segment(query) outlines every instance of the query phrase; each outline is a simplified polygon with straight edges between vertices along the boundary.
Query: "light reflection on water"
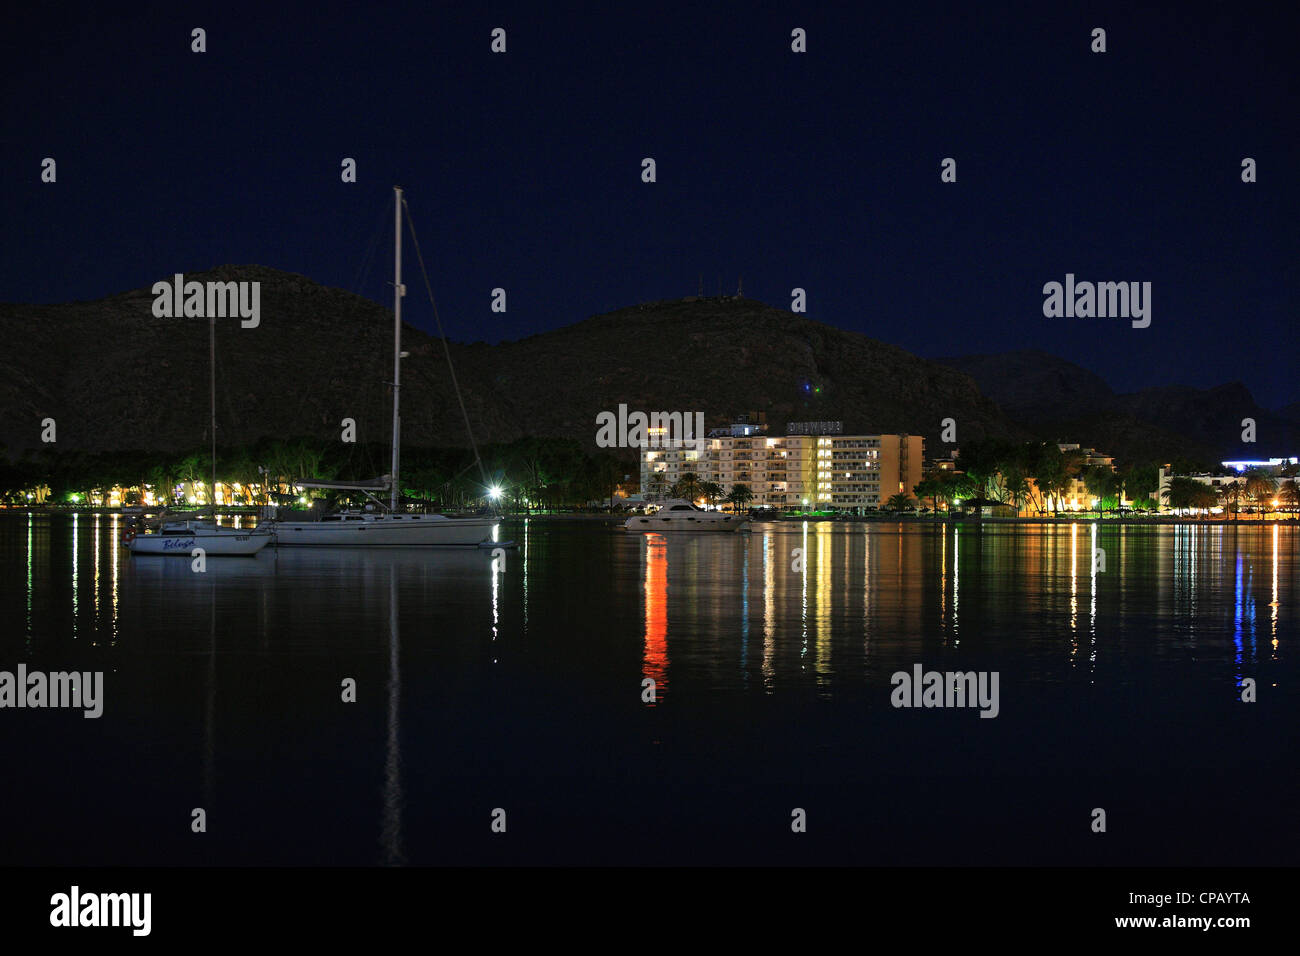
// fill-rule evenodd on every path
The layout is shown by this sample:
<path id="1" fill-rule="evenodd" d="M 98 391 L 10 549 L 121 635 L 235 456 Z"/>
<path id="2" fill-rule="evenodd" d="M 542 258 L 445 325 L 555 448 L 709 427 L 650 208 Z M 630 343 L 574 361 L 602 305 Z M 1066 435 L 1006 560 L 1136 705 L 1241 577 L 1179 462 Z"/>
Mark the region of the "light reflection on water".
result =
<path id="1" fill-rule="evenodd" d="M 490 549 L 268 549 L 253 558 L 211 558 L 200 575 L 185 557 L 131 555 L 121 549 L 118 516 L 0 517 L 0 668 L 22 661 L 109 671 L 117 682 L 105 726 L 125 710 L 167 752 L 194 746 L 181 730 L 188 707 L 197 706 L 194 794 L 211 813 L 254 784 L 237 776 L 253 733 L 267 735 L 291 775 L 297 741 L 247 704 L 261 672 L 316 726 L 338 721 L 340 675 L 359 674 L 362 699 L 377 708 L 377 723 L 348 722 L 357 786 L 366 785 L 375 827 L 370 844 L 375 861 L 395 866 L 414 858 L 407 802 L 432 785 L 421 776 L 438 748 L 485 725 L 502 724 L 507 740 L 548 716 L 513 709 L 531 693 L 548 708 L 579 701 L 588 721 L 630 728 L 623 701 L 656 718 L 711 702 L 740 714 L 748 701 L 861 700 L 885 709 L 890 674 L 919 662 L 936 669 L 998 669 L 1009 688 L 1095 686 L 1111 693 L 1175 668 L 1190 700 L 1255 675 L 1276 686 L 1290 671 L 1283 644 L 1295 635 L 1298 527 L 1134 526 L 1081 523 L 1059 526 L 759 523 L 750 534 L 633 535 L 596 523 L 528 521 L 505 533 L 519 544 L 498 563 Z M 429 725 L 439 706 L 452 707 L 449 729 Z M 655 682 L 655 702 L 640 700 L 645 679 Z"/>
<path id="2" fill-rule="evenodd" d="M 404 615 L 457 618 L 465 635 L 484 634 L 495 657 L 529 629 L 539 608 L 553 612 L 557 597 L 579 587 L 585 604 L 569 611 L 637 618 L 642 676 L 655 680 L 661 698 L 675 679 L 773 691 L 784 683 L 806 683 L 822 692 L 859 681 L 871 670 L 873 650 L 934 643 L 946 654 L 964 653 L 963 638 L 977 641 L 981 653 L 1003 649 L 1042 662 L 1047 680 L 1059 664 L 1098 666 L 1109 655 L 1166 655 L 1197 646 L 1204 657 L 1226 641 L 1238 673 L 1257 659 L 1261 606 L 1269 607 L 1265 639 L 1273 660 L 1295 619 L 1288 612 L 1296 575 L 1297 527 L 1272 524 L 1265 528 L 1108 526 L 1076 523 L 1063 527 L 842 525 L 826 523 L 759 524 L 746 535 L 626 535 L 604 528 L 520 523 L 517 548 L 499 562 L 486 550 L 268 549 L 254 558 L 213 558 L 206 574 L 194 574 L 184 558 L 123 554 L 117 517 L 74 515 L 64 519 L 36 515 L 0 522 L 11 572 L 4 577 L 6 615 L 20 612 L 26 652 L 62 635 L 112 649 L 162 616 L 174 622 L 178 651 L 207 626 L 189 612 L 200 593 L 245 622 L 242 632 L 309 650 L 333 643 L 340 629 L 367 617 L 390 588 L 400 590 Z M 1146 647 L 1117 639 L 1141 620 Z M 549 641 L 564 641 L 552 618 L 544 619 Z M 761 634 L 761 653 L 750 653 L 755 634 Z M 624 638 L 611 632 L 611 650 Z"/>
<path id="3" fill-rule="evenodd" d="M 1294 618 L 1288 616 L 1288 590 L 1295 584 L 1297 527 L 1272 524 L 1263 528 L 1073 524 L 1067 527 L 841 525 L 807 523 L 757 526 L 747 537 L 640 535 L 638 554 L 643 582 L 645 672 L 660 684 L 695 677 L 715 685 L 748 687 L 753 676 L 768 693 L 782 684 L 808 684 L 822 693 L 880 675 L 872 659 L 873 635 L 884 658 L 924 651 L 935 637 L 942 654 L 1011 655 L 1034 665 L 1036 680 L 1065 680 L 1061 665 L 1078 666 L 1092 680 L 1107 666 L 1110 680 L 1125 680 L 1122 664 L 1129 659 L 1194 657 L 1200 661 L 1228 660 L 1239 678 L 1257 662 L 1258 604 L 1269 603 L 1269 640 L 1274 652 Z M 763 653 L 756 665 L 748 652 L 751 624 L 763 631 Z"/>
<path id="4" fill-rule="evenodd" d="M 404 806 L 401 776 L 400 723 L 401 686 L 397 576 L 394 569 L 389 569 L 389 640 L 388 673 L 386 685 L 386 725 L 382 828 L 380 841 L 383 853 L 382 861 L 384 865 L 394 866 L 403 864 L 406 859 L 403 844 L 402 814 Z M 496 570 L 494 565 L 493 574 L 495 591 Z"/>

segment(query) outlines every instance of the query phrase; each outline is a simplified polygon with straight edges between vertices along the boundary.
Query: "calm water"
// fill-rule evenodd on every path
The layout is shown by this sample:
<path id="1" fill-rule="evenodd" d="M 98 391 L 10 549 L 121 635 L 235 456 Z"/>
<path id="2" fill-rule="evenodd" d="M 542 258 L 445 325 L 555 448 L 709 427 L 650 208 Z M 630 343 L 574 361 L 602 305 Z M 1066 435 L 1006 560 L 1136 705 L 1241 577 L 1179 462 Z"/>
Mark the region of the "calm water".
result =
<path id="1" fill-rule="evenodd" d="M 77 711 L 0 709 L 0 758 L 7 769 L 0 863 L 947 863 L 1294 864 L 1297 859 L 1297 552 L 1300 529 L 1289 527 L 929 527 L 887 524 L 759 523 L 752 534 L 662 539 L 588 522 L 519 522 L 502 528 L 519 545 L 496 570 L 489 551 L 268 550 L 254 559 L 209 558 L 206 574 L 192 573 L 188 559 L 131 556 L 115 544 L 120 526 L 113 517 L 0 517 L 0 669 L 105 671 L 104 717 L 88 721 Z M 975 709 L 894 709 L 889 676 L 919 663 L 932 670 L 998 671 L 1000 716 L 982 720 Z M 1255 678 L 1259 702 L 1240 703 L 1238 682 Z M 1092 808 L 1107 810 L 1107 833 L 1090 832 Z M 792 808 L 807 811 L 807 833 L 791 833 Z M 190 832 L 194 807 L 207 810 L 207 833 Z M 490 832 L 493 808 L 506 810 L 507 833 Z M 340 701 L 343 679 L 357 681 L 357 703 Z M 644 678 L 656 681 L 657 702 L 642 702 Z M 1093 548 L 1105 550 L 1106 570 L 1094 570 Z"/>

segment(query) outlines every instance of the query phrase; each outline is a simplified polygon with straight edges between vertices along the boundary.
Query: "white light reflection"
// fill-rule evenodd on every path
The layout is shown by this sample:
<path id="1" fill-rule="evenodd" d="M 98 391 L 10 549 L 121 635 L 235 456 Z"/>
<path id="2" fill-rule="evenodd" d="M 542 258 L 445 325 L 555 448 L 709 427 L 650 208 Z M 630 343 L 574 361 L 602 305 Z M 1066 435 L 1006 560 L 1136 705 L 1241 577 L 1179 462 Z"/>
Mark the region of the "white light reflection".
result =
<path id="1" fill-rule="evenodd" d="M 403 794 L 401 777 L 400 724 L 400 646 L 398 589 L 395 566 L 390 565 L 389 664 L 389 674 L 387 684 L 387 712 L 381 844 L 384 852 L 383 865 L 396 866 L 406 862 L 403 847 Z"/>
<path id="2" fill-rule="evenodd" d="M 78 548 L 79 526 L 79 514 L 73 512 L 72 517 L 72 636 L 75 641 L 77 637 L 78 609 Z"/>
<path id="3" fill-rule="evenodd" d="M 1089 628 L 1090 640 L 1090 649 L 1089 660 L 1094 665 L 1096 661 L 1096 645 L 1097 591 L 1098 559 L 1098 523 L 1092 523 L 1090 541 L 1091 545 L 1090 602 L 1090 624 Z"/>
<path id="4" fill-rule="evenodd" d="M 763 537 L 764 610 L 764 641 L 762 665 L 763 682 L 766 691 L 771 694 L 774 689 L 774 668 L 773 657 L 774 653 L 775 617 L 774 595 L 775 589 L 772 531 L 765 531 Z"/>

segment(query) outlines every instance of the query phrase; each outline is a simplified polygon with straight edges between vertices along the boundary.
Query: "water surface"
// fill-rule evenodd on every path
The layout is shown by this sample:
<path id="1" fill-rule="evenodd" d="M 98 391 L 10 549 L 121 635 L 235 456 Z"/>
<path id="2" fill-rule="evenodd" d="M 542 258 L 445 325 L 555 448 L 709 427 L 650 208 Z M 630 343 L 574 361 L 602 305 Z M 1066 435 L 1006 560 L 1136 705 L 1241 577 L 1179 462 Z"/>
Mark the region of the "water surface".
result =
<path id="1" fill-rule="evenodd" d="M 10 770 L 0 861 L 7 863 L 943 863 L 1291 864 L 1296 858 L 1296 603 L 1297 526 L 969 525 L 769 523 L 745 535 L 635 536 L 599 522 L 521 521 L 502 528 L 520 546 L 495 558 L 490 550 L 269 549 L 255 558 L 210 558 L 201 574 L 185 558 L 132 556 L 117 545 L 120 518 L 20 515 L 0 517 L 0 669 L 105 671 L 104 717 L 54 710 L 0 710 L 0 758 Z M 999 672 L 999 717 L 981 720 L 976 709 L 897 709 L 890 704 L 892 673 L 924 669 Z M 1107 833 L 1090 832 L 1092 808 L 1107 810 Z M 1242 679 L 1257 681 L 1258 703 L 1240 702 Z M 191 810 L 207 810 L 207 833 L 190 832 Z M 807 812 L 807 833 L 790 832 L 793 809 Z M 494 809 L 506 810 L 506 833 L 491 832 Z M 356 703 L 341 701 L 343 680 L 356 681 Z"/>

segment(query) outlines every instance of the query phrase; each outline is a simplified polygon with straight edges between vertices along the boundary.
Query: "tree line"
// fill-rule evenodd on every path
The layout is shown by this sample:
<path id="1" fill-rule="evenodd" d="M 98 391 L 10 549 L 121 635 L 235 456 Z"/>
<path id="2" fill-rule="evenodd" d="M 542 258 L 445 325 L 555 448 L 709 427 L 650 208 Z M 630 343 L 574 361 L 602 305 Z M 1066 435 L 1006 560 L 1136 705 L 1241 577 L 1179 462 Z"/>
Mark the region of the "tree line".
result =
<path id="1" fill-rule="evenodd" d="M 400 479 L 403 498 L 442 508 L 466 508 L 482 503 L 492 488 L 499 489 L 501 503 L 524 510 L 567 507 L 610 497 L 632 467 L 607 452 L 588 453 L 576 439 L 526 439 L 482 447 L 477 461 L 471 449 L 404 447 Z M 180 505 L 176 487 L 211 483 L 212 461 L 210 449 L 171 454 L 138 450 L 93 453 L 49 447 L 10 455 L 0 450 L 0 501 L 16 505 L 33 500 L 39 490 L 48 503 L 74 503 L 121 488 L 125 505 L 141 504 L 147 487 L 159 502 Z M 264 440 L 254 444 L 217 449 L 216 481 L 233 490 L 234 504 L 254 505 L 277 503 L 321 493 L 295 491 L 295 482 L 307 479 L 364 481 L 389 472 L 389 447 L 302 439 Z"/>
<path id="2" fill-rule="evenodd" d="M 1009 504 L 1018 511 L 1026 506 L 1040 513 L 1061 510 L 1061 501 L 1079 479 L 1089 495 L 1097 499 L 1098 511 L 1118 508 L 1125 493 L 1136 507 L 1154 510 L 1160 503 L 1176 509 L 1207 509 L 1223 503 L 1228 511 L 1238 510 L 1245 501 L 1256 501 L 1263 510 L 1272 510 L 1275 496 L 1279 506 L 1294 511 L 1298 507 L 1296 483 L 1293 476 L 1279 482 L 1267 474 L 1254 471 L 1222 483 L 1219 489 L 1189 477 L 1173 477 L 1166 488 L 1160 489 L 1159 465 L 1151 462 L 1127 463 L 1115 470 L 1104 464 L 1087 465 L 1083 452 L 1075 450 L 1062 451 L 1057 444 L 1048 442 L 1018 443 L 994 439 L 963 444 L 957 462 L 963 472 L 932 471 L 912 489 L 919 500 L 930 499 L 936 511 L 940 501 L 950 508 L 956 500 Z M 1173 474 L 1212 473 L 1213 466 L 1181 458 L 1169 464 Z M 900 509 L 909 505 L 909 495 L 895 495 L 886 506 Z"/>
<path id="3" fill-rule="evenodd" d="M 664 497 L 681 498 L 692 502 L 703 499 L 711 506 L 716 508 L 720 503 L 728 503 L 737 511 L 747 507 L 755 496 L 747 484 L 741 483 L 733 484 L 729 490 L 719 483 L 708 481 L 701 481 L 696 473 L 690 472 L 682 474 L 677 481 L 669 484 L 665 475 L 656 471 L 650 476 L 648 492 L 656 497 Z"/>

